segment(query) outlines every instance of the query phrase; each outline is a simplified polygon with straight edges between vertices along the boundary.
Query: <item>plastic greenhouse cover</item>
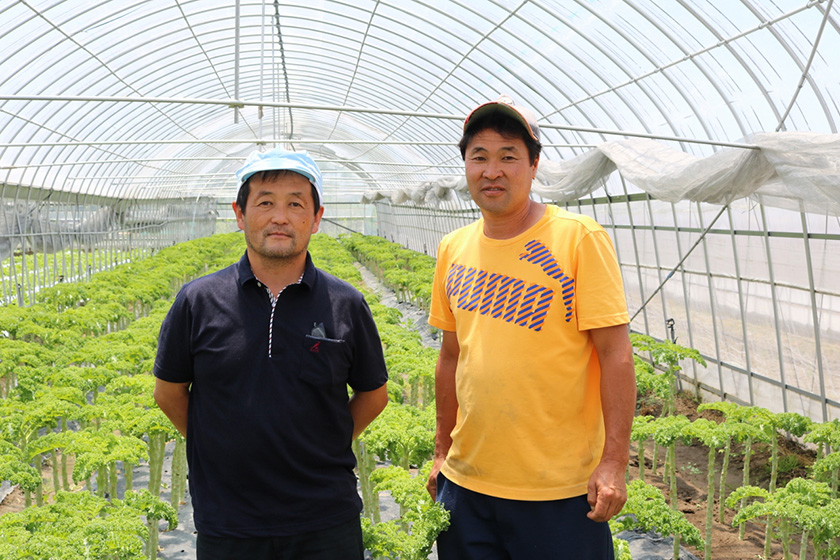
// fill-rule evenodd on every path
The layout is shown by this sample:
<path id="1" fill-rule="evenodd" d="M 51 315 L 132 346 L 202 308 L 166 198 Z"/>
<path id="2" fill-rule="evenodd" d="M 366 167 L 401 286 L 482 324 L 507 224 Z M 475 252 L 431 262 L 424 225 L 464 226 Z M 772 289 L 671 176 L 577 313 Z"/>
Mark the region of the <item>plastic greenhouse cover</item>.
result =
<path id="1" fill-rule="evenodd" d="M 698 157 L 669 147 L 663 143 L 647 139 L 631 139 L 605 143 L 572 159 L 559 162 L 541 159 L 532 188 L 532 193 L 556 202 L 567 202 L 581 198 L 598 189 L 610 174 L 618 170 L 625 179 L 655 198 L 671 202 L 686 200 L 716 204 L 726 204 L 741 198 L 752 197 L 765 205 L 793 210 L 840 216 L 840 134 L 824 134 L 800 132 L 757 133 L 744 140 L 758 149 L 725 148 L 707 157 Z M 418 204 L 435 205 L 456 195 L 469 200 L 465 176 L 443 178 L 422 183 L 416 187 L 391 191 L 368 191 L 363 197 L 362 202 L 373 202 L 386 198 L 396 205 L 410 200 Z"/>

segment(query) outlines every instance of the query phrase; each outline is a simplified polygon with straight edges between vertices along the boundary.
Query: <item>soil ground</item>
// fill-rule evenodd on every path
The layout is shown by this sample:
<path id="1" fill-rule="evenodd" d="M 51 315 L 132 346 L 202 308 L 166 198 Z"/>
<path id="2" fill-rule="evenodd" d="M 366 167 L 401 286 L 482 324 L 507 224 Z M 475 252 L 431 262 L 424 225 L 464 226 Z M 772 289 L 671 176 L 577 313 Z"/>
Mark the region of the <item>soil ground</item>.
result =
<path id="1" fill-rule="evenodd" d="M 676 452 L 678 476 L 678 496 L 679 508 L 690 522 L 705 536 L 706 518 L 708 449 L 701 445 L 678 445 Z M 725 523 L 718 523 L 720 498 L 716 495 L 714 526 L 712 541 L 712 559 L 717 560 L 749 560 L 764 559 L 764 545 L 765 525 L 760 523 L 748 523 L 744 540 L 739 539 L 739 529 L 730 525 L 736 511 L 727 508 L 724 515 Z M 807 467 L 815 461 L 815 454 L 794 442 L 781 438 L 780 457 L 789 457 L 784 463 L 796 466 L 787 472 L 779 474 L 777 487 L 783 486 L 794 477 L 807 477 Z M 766 488 L 770 477 L 770 451 L 767 445 L 755 444 L 750 471 L 750 484 Z M 741 447 L 733 447 L 726 479 L 727 495 L 743 484 L 743 456 Z M 701 417 L 721 422 L 722 416 L 715 411 L 697 412 L 697 402 L 682 394 L 677 400 L 677 414 L 683 414 L 692 420 Z M 656 474 L 651 474 L 652 444 L 646 446 L 646 481 L 667 491 L 662 475 L 662 451 Z M 631 452 L 630 480 L 638 478 L 638 457 L 634 448 Z M 774 540 L 768 560 L 782 558 L 783 554 L 781 544 Z M 794 535 L 793 557 L 798 559 L 799 543 Z M 718 453 L 716 461 L 718 476 L 722 465 L 722 453 Z M 700 559 L 704 553 L 691 547 L 685 547 Z M 809 549 L 809 558 L 813 553 L 813 549 Z"/>

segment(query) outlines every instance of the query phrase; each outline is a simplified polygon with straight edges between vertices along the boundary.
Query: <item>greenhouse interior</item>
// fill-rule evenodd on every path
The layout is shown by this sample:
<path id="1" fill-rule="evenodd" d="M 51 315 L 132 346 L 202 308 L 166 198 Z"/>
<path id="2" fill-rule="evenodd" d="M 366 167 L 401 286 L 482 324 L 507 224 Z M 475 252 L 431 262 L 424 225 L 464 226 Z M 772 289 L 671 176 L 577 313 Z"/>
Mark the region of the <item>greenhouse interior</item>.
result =
<path id="1" fill-rule="evenodd" d="M 594 219 L 606 230 L 616 251 L 633 332 L 654 345 L 672 344 L 692 351 L 653 366 L 672 377 L 677 390 L 704 403 L 728 403 L 807 418 L 811 425 L 837 426 L 840 419 L 840 9 L 829 0 L 325 0 L 312 1 L 204 0 L 1 0 L 0 10 L 0 348 L 4 433 L 11 434 L 43 368 L 101 366 L 75 357 L 93 338 L 116 336 L 146 317 L 158 317 L 148 336 L 156 338 L 162 316 L 154 314 L 158 298 L 172 299 L 184 281 L 237 261 L 245 248 L 232 207 L 239 185 L 235 173 L 250 153 L 279 147 L 311 154 L 323 174 L 323 217 L 318 235 L 335 240 L 376 238 L 433 262 L 443 236 L 482 217 L 470 195 L 458 146 L 466 117 L 475 106 L 506 96 L 537 115 L 543 149 L 530 197 Z M 113 303 L 140 269 L 173 247 L 183 255 L 199 240 L 233 235 L 236 249 L 166 282 L 166 295 L 140 296 L 102 329 L 68 327 L 73 310 L 84 308 L 84 287 L 100 278 Z M 43 444 L 36 456 L 12 437 L 2 436 L 0 471 L 6 497 L 17 487 L 29 502 L 56 506 L 59 487 L 110 484 L 107 468 L 92 468 L 62 484 L 57 473 L 70 444 Z M 840 537 L 794 521 L 797 557 L 836 557 Z M 11 515 L 0 510 L 1 558 L 82 558 L 74 555 L 11 555 L 35 539 L 35 530 L 11 540 Z M 190 558 L 166 552 L 167 527 L 143 536 L 144 551 L 92 558 Z M 790 558 L 780 513 L 767 517 L 764 558 Z M 840 435 L 820 441 L 786 426 L 777 432 L 820 456 L 840 447 Z M 54 466 L 42 484 L 23 483 L 21 469 Z M 822 511 L 839 511 L 836 465 L 825 479 L 834 493 Z M 736 558 L 709 544 L 691 549 L 697 557 Z M 426 558 L 431 549 L 418 545 L 418 556 L 375 551 L 373 558 Z M 422 300 L 391 286 L 406 309 L 423 308 Z M 135 358 L 139 374 L 152 375 L 149 356 Z M 143 454 L 138 460 L 119 459 L 121 467 L 153 461 Z M 360 266 L 375 267 L 351 244 Z M 824 481 L 806 464 L 803 479 Z M 106 280 L 121 270 L 130 270 L 129 280 Z M 764 518 L 753 519 L 764 539 Z M 434 377 L 434 355 L 425 373 Z M 152 431 L 144 434 L 152 455 Z"/>

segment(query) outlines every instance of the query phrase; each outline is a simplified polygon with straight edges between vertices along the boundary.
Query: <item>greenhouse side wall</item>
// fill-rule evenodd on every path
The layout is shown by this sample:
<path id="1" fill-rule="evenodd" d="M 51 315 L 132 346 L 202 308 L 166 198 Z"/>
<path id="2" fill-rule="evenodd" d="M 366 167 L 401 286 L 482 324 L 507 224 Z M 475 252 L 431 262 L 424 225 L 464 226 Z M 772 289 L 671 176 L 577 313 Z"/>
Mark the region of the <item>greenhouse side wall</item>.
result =
<path id="1" fill-rule="evenodd" d="M 39 289 L 59 283 L 87 279 L 92 274 L 149 254 L 163 247 L 214 233 L 217 213 L 214 200 L 210 198 L 135 201 L 34 189 L 17 189 L 12 197 L 4 190 L 0 199 L 0 293 L 2 304 L 31 305 Z"/>
<path id="2" fill-rule="evenodd" d="M 778 411 L 798 412 L 820 422 L 840 417 L 840 283 L 840 224 L 836 217 L 819 216 L 768 207 L 746 200 L 733 202 L 712 226 L 722 207 L 685 201 L 673 204 L 639 194 L 583 199 L 564 205 L 570 211 L 591 216 L 604 226 L 613 240 L 622 270 L 632 330 L 699 350 L 709 364 L 705 368 L 689 361 L 683 364 L 682 388 L 696 393 L 704 400 L 728 400 Z M 464 201 L 451 201 L 434 208 L 409 202 L 401 205 L 377 202 L 378 235 L 408 248 L 434 256 L 440 239 L 448 232 L 480 217 L 477 209 Z"/>

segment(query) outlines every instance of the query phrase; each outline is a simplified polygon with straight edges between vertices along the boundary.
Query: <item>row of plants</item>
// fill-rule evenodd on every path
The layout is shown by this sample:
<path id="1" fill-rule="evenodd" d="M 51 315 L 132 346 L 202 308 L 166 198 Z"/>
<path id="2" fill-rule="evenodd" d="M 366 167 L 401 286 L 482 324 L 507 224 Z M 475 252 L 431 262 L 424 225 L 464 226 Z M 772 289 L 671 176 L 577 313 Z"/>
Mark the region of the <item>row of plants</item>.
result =
<path id="1" fill-rule="evenodd" d="M 10 480 L 26 491 L 28 508 L 21 513 L 0 516 L 0 540 L 1 558 L 156 558 L 158 519 L 173 525 L 173 511 L 183 497 L 186 474 L 182 440 L 152 401 L 152 368 L 159 327 L 173 296 L 184 282 L 235 261 L 245 248 L 241 234 L 226 234 L 179 245 L 146 259 L 99 274 L 86 283 L 61 284 L 40 292 L 38 303 L 28 308 L 0 307 L 0 388 L 2 416 L 0 439 L 0 479 Z M 680 364 L 690 359 L 703 363 L 699 353 L 673 344 L 635 335 L 637 382 L 643 399 L 662 399 L 663 416 L 639 415 L 632 431 L 639 459 L 639 479 L 629 483 L 629 499 L 621 515 L 611 522 L 614 532 L 633 527 L 675 536 L 675 553 L 681 543 L 699 548 L 711 559 L 711 516 L 706 519 L 705 536 L 676 509 L 677 443 L 699 443 L 708 447 L 708 516 L 713 515 L 715 499 L 728 507 L 736 526 L 757 518 L 766 521 L 766 543 L 781 542 L 786 558 L 790 557 L 793 535 L 799 533 L 801 559 L 811 543 L 818 559 L 837 555 L 839 454 L 840 422 L 818 424 L 798 415 L 775 415 L 766 410 L 727 403 L 709 403 L 701 408 L 716 411 L 721 422 L 677 416 L 674 403 Z M 382 337 L 389 374 L 389 406 L 355 443 L 364 508 L 363 519 L 366 546 L 377 558 L 426 559 L 436 536 L 448 523 L 446 512 L 431 501 L 424 488 L 434 439 L 434 367 L 437 351 L 423 346 L 419 334 L 402 326 L 400 312 L 385 306 L 364 285 L 355 261 L 360 260 L 407 301 L 427 308 L 435 260 L 381 239 L 354 235 L 334 239 L 316 234 L 310 247 L 318 266 L 356 285 L 365 293 Z M 779 434 L 797 435 L 817 446 L 819 455 L 809 478 L 795 479 L 776 489 L 780 464 Z M 771 478 L 763 487 L 750 484 L 750 450 L 763 445 L 771 449 Z M 732 492 L 721 482 L 716 490 L 718 456 L 722 455 L 721 470 L 726 473 L 730 455 L 744 453 L 744 485 Z M 398 517 L 383 521 L 378 501 L 381 492 L 389 492 L 401 509 Z M 175 446 L 173 471 L 168 485 L 161 478 L 163 450 L 167 442 Z M 134 464 L 150 465 L 149 487 L 135 492 L 132 477 Z M 619 558 L 630 559 L 625 541 L 615 540 Z M 88 556 L 80 556 L 79 543 L 95 543 Z M 663 454 L 662 485 L 653 480 Z M 52 466 L 51 480 L 42 480 L 41 466 Z M 161 488 L 170 488 L 170 505 L 160 500 Z M 58 515 L 68 518 L 68 524 L 47 523 Z M 71 519 L 63 513 L 68 507 L 79 514 Z M 385 274 L 401 268 L 405 275 Z M 723 504 L 716 511 L 723 520 Z"/>
<path id="2" fill-rule="evenodd" d="M 97 273 L 114 267 L 138 257 L 142 250 L 132 248 L 112 246 L 89 250 L 69 249 L 48 254 L 39 252 L 18 253 L 3 262 L 0 268 L 0 287 L 4 296 L 14 301 L 22 300 L 24 307 L 38 302 L 37 293 L 41 286 L 50 286 L 57 283 L 72 282 L 91 277 Z"/>
<path id="3" fill-rule="evenodd" d="M 805 559 L 810 545 L 817 559 L 840 557 L 840 501 L 837 494 L 840 480 L 840 450 L 840 433 L 840 421 L 817 423 L 797 413 L 773 413 L 765 408 L 718 402 L 699 405 L 699 411 L 714 411 L 716 419 L 702 418 L 692 420 L 676 412 L 679 375 L 685 361 L 692 360 L 705 367 L 706 363 L 696 350 L 643 335 L 632 334 L 640 402 L 660 401 L 661 415 L 636 415 L 631 439 L 635 443 L 640 476 L 628 484 L 628 504 L 611 523 L 614 533 L 627 529 L 651 530 L 674 537 L 674 559 L 679 558 L 681 543 L 697 548 L 708 559 L 712 558 L 713 517 L 717 508 L 717 519 L 723 524 L 727 510 L 742 539 L 747 521 L 763 521 L 766 527 L 764 557 L 769 558 L 773 541 L 781 544 L 785 560 L 792 558 L 792 536 L 798 532 L 800 541 L 799 557 Z M 401 299 L 428 308 L 427 295 L 434 271 L 434 259 L 418 253 L 408 256 L 405 249 L 382 238 L 354 235 L 340 237 L 340 242 L 394 291 L 403 294 Z M 705 531 L 691 524 L 679 509 L 677 497 L 678 445 L 702 445 L 708 449 Z M 794 478 L 781 487 L 776 487 L 780 472 L 789 469 L 781 463 L 780 440 L 795 437 L 816 447 L 816 459 L 807 478 Z M 752 458 L 757 447 L 769 449 L 769 479 L 760 487 L 750 477 Z M 730 491 L 724 482 L 731 458 L 736 452 L 743 456 L 743 485 Z M 662 462 L 662 483 L 656 485 L 646 470 L 647 464 L 654 475 Z M 617 557 L 630 558 L 624 542 L 616 542 Z M 424 286 L 424 291 L 413 293 L 412 286 Z M 645 456 L 648 448 L 652 448 L 652 458 Z"/>
<path id="4" fill-rule="evenodd" d="M 665 450 L 662 477 L 670 496 L 672 509 L 677 510 L 677 445 L 700 444 L 708 449 L 706 487 L 705 558 L 712 558 L 711 544 L 715 507 L 717 502 L 717 521 L 724 524 L 727 511 L 732 515 L 732 526 L 739 528 L 739 538 L 744 539 L 746 522 L 757 520 L 765 523 L 764 557 L 769 559 L 773 542 L 780 542 L 785 560 L 792 558 L 793 535 L 799 533 L 799 559 L 805 559 L 811 545 L 816 559 L 840 557 L 840 501 L 838 494 L 840 475 L 840 451 L 831 451 L 840 449 L 840 420 L 819 423 L 795 412 L 774 413 L 763 407 L 741 405 L 731 402 L 715 402 L 699 404 L 698 413 L 710 412 L 713 419 L 701 417 L 693 420 L 675 412 L 675 401 L 680 363 L 690 359 L 706 366 L 699 353 L 668 341 L 661 342 L 644 335 L 632 334 L 631 338 L 637 351 L 636 376 L 642 398 L 657 397 L 663 403 L 661 416 L 637 415 L 634 421 L 632 439 L 637 447 L 640 482 L 645 482 L 647 475 L 646 442 L 652 443 L 651 471 L 657 472 L 660 451 Z M 808 468 L 808 477 L 793 477 L 783 487 L 778 485 L 780 475 L 800 466 L 798 455 L 781 455 L 781 443 L 793 440 L 799 441 L 816 449 L 814 463 Z M 768 478 L 759 485 L 752 479 L 753 461 L 757 447 L 769 452 Z M 731 458 L 736 453 L 742 457 L 742 484 L 731 491 L 726 482 Z M 675 530 L 675 559 L 680 540 L 680 532 Z"/>
<path id="5" fill-rule="evenodd" d="M 408 249 L 377 236 L 366 236 L 356 233 L 339 236 L 340 243 L 350 251 L 355 258 L 396 294 L 399 301 L 414 304 L 428 311 L 431 300 L 432 279 L 435 267 L 435 258 Z"/>
<path id="6" fill-rule="evenodd" d="M 0 308 L 0 328 L 4 339 L 0 357 L 0 415 L 0 479 L 9 480 L 24 490 L 26 510 L 0 517 L 0 540 L 10 543 L 4 550 L 10 558 L 156 558 L 159 518 L 174 527 L 177 521 L 175 509 L 185 494 L 186 469 L 183 440 L 152 401 L 152 367 L 160 324 L 176 292 L 183 282 L 236 261 L 244 249 L 242 234 L 229 234 L 183 244 L 144 260 L 96 276 L 89 282 L 57 285 L 40 293 L 38 303 L 24 310 L 13 306 Z M 364 513 L 366 541 L 378 557 L 425 558 L 437 534 L 446 523 L 446 513 L 429 499 L 423 485 L 426 480 L 413 469 L 420 447 L 430 449 L 434 431 L 434 410 L 425 411 L 432 395 L 435 352 L 422 346 L 418 334 L 401 326 L 399 312 L 380 304 L 377 295 L 366 294 L 379 327 L 392 379 L 389 386 L 392 405 L 357 443 L 362 487 L 367 488 Z M 365 289 L 351 254 L 329 237 L 315 236 L 310 247 L 320 267 Z M 390 490 L 403 515 L 384 523 L 378 510 L 377 493 Z M 149 465 L 149 486 L 137 492 L 133 487 L 134 466 Z M 174 441 L 173 471 L 167 485 L 163 478 L 164 446 Z M 69 507 L 82 513 L 58 525 L 46 522 Z M 426 417 L 421 426 L 407 427 L 406 418 Z M 110 536 L 93 546 L 92 533 Z M 158 499 L 168 485 L 170 505 Z M 47 480 L 41 477 L 44 466 L 52 471 Z M 136 522 L 144 519 L 141 540 Z"/>
<path id="7" fill-rule="evenodd" d="M 1 558 L 117 558 L 121 559 L 156 558 L 159 520 L 164 520 L 171 529 L 177 525 L 177 507 L 185 495 L 186 477 L 184 442 L 152 400 L 154 380 L 151 374 L 160 323 L 178 287 L 185 281 L 229 263 L 243 252 L 241 236 L 221 236 L 162 250 L 158 255 L 95 275 L 87 282 L 57 284 L 38 293 L 38 303 L 26 308 L 0 306 L 0 388 L 0 478 L 19 486 L 25 494 L 23 511 L 0 516 Z M 163 480 L 164 447 L 174 439 L 175 445 L 172 473 L 167 485 Z M 148 481 L 141 490 L 134 490 L 133 473 L 140 463 L 148 467 Z M 160 499 L 161 490 L 168 488 L 170 504 Z M 43 479 L 44 466 L 52 476 Z"/>

